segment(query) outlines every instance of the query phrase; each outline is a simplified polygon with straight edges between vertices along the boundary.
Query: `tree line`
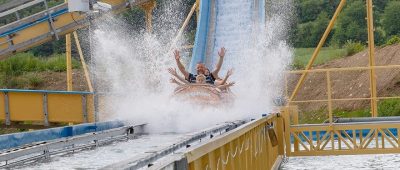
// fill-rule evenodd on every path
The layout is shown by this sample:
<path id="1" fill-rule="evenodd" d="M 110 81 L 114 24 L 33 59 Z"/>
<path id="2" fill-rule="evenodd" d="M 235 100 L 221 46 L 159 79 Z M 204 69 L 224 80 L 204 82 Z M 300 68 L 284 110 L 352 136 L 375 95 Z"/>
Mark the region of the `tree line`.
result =
<path id="1" fill-rule="evenodd" d="M 290 40 L 294 47 L 316 47 L 336 9 L 340 1 L 341 0 L 303 0 L 299 1 L 295 1 L 297 17 L 291 35 Z M 334 27 L 327 40 L 325 46 L 343 47 L 348 41 L 357 42 L 363 44 L 367 44 L 367 23 L 366 19 L 367 15 L 366 8 L 366 0 L 351 0 L 353 1 L 348 1 L 338 17 Z M 376 43 L 378 45 L 382 45 L 395 36 L 400 36 L 400 0 L 374 0 L 373 14 L 375 30 L 374 34 Z"/>

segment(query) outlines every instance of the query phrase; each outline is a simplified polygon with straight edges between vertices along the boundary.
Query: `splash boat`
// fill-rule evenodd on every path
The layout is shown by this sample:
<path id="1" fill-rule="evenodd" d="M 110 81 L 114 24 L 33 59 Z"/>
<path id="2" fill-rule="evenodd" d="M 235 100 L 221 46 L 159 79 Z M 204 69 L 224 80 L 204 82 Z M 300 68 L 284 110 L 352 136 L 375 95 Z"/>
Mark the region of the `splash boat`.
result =
<path id="1" fill-rule="evenodd" d="M 232 103 L 234 100 L 234 95 L 229 89 L 224 91 L 222 91 L 214 86 L 213 85 L 203 84 L 193 84 L 189 85 L 185 85 L 177 87 L 174 92 L 173 96 L 180 99 L 184 101 L 189 101 L 190 103 L 208 105 L 218 105 Z"/>

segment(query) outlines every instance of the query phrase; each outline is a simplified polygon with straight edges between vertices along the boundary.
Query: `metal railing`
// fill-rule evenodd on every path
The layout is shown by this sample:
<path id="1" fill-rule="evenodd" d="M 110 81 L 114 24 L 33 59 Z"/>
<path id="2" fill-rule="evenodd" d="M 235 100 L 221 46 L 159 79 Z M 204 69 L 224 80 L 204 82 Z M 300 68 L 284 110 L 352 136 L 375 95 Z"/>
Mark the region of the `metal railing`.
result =
<path id="1" fill-rule="evenodd" d="M 296 113 L 292 107 L 284 107 L 282 114 L 285 121 L 285 136 L 286 156 L 313 156 L 336 155 L 365 154 L 375 154 L 396 153 L 400 153 L 400 142 L 398 134 L 400 130 L 400 121 L 381 121 L 369 122 L 347 123 L 319 124 L 309 125 L 311 124 L 296 125 L 296 120 L 294 120 L 292 125 L 289 120 L 293 119 L 297 119 Z"/>
<path id="2" fill-rule="evenodd" d="M 84 134 L 63 137 L 59 136 L 58 138 L 51 140 L 40 141 L 1 151 L 0 154 L 0 168 L 11 168 L 36 161 L 42 159 L 49 159 L 53 155 L 63 154 L 99 146 L 122 140 L 125 141 L 133 138 L 142 134 L 143 134 L 144 130 L 145 124 L 142 124 L 130 126 L 115 127 L 110 129 L 102 130 L 98 131 L 93 129 L 93 126 L 97 128 L 96 124 L 86 124 L 86 126 L 91 126 L 92 131 L 86 131 Z M 27 138 L 26 134 L 21 134 L 20 138 Z M 33 137 L 39 138 L 40 137 L 33 135 L 27 137 Z M 78 126 L 66 127 L 72 129 Z M 60 128 L 50 129 L 51 130 L 56 131 Z M 40 134 L 46 134 L 44 131 Z M 7 141 L 10 142 L 15 142 L 13 141 Z M 111 122 L 108 123 L 112 124 Z"/>
<path id="3" fill-rule="evenodd" d="M 333 106 L 333 102 L 340 102 L 347 101 L 345 102 L 354 101 L 368 101 L 372 102 L 387 99 L 400 99 L 400 96 L 380 96 L 372 97 L 374 96 L 364 97 L 356 97 L 334 98 L 333 93 L 332 73 L 338 72 L 361 71 L 369 71 L 372 69 L 376 70 L 389 69 L 400 69 L 400 65 L 388 65 L 384 66 L 362 67 L 335 68 L 321 69 L 306 70 L 302 70 L 288 71 L 287 73 L 288 75 L 308 73 L 324 73 L 326 77 L 326 98 L 324 99 L 299 100 L 294 99 L 287 104 L 294 105 L 304 103 L 310 103 L 308 104 L 317 103 L 326 103 L 327 105 L 328 114 L 329 118 L 328 119 L 331 124 L 334 116 L 333 113 L 334 108 Z M 286 75 L 286 95 L 289 96 L 288 77 Z M 371 117 L 377 117 L 378 115 L 377 113 L 375 116 L 371 110 Z M 371 91 L 371 88 L 368 89 Z"/>
<path id="4" fill-rule="evenodd" d="M 284 153 L 283 124 L 283 119 L 276 114 L 271 114 L 266 117 L 250 122 L 226 134 L 216 138 L 205 144 L 197 147 L 187 152 L 186 156 L 188 163 L 188 169 L 195 170 L 202 170 L 207 169 L 211 170 L 222 169 L 276 169 L 280 164 L 281 157 Z"/>

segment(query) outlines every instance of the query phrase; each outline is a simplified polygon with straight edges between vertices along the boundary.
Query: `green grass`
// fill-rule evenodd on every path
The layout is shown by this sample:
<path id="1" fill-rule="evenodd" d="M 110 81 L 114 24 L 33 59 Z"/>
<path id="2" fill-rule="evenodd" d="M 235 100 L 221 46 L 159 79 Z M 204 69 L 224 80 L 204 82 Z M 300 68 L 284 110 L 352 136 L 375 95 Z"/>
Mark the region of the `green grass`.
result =
<path id="1" fill-rule="evenodd" d="M 35 89 L 43 84 L 45 80 L 40 77 L 40 72 L 48 71 L 57 72 L 61 72 L 66 71 L 66 59 L 65 54 L 55 54 L 46 58 L 42 57 L 35 57 L 32 53 L 26 52 L 28 53 L 19 53 L 7 59 L 0 62 L 0 88 L 12 88 L 19 89 L 24 88 Z M 72 67 L 75 69 L 80 68 L 80 63 L 78 60 L 72 59 Z"/>
<path id="2" fill-rule="evenodd" d="M 345 49 L 338 49 L 326 47 L 322 48 L 314 63 L 314 65 L 318 65 L 323 64 L 332 60 L 343 57 L 347 55 L 347 50 Z M 296 48 L 295 51 L 295 55 L 293 63 L 293 69 L 304 69 L 308 63 L 313 53 L 315 48 Z"/>
<path id="3" fill-rule="evenodd" d="M 378 102 L 378 116 L 381 117 L 396 116 L 400 116 L 400 99 L 386 99 Z M 304 112 L 299 114 L 299 123 L 303 124 L 308 123 L 310 124 L 323 123 L 328 117 L 327 113 L 326 108 L 321 108 L 320 110 Z M 365 108 L 367 109 L 351 110 L 339 110 L 337 109 L 333 110 L 333 116 L 336 117 L 346 118 L 359 117 L 371 117 L 370 108 Z"/>
<path id="4" fill-rule="evenodd" d="M 0 62 L 0 72 L 8 76 L 18 76 L 28 72 L 33 72 L 50 71 L 61 72 L 66 70 L 66 59 L 65 54 L 56 54 L 46 58 L 34 57 L 32 53 L 19 53 L 7 59 Z M 80 68 L 80 62 L 74 59 L 72 61 L 72 68 Z"/>

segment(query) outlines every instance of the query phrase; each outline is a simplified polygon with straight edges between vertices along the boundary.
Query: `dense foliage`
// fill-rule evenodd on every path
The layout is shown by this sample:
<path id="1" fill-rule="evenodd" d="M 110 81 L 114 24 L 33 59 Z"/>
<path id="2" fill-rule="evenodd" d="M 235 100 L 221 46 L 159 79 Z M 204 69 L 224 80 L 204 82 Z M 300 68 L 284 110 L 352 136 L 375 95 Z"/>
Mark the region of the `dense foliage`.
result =
<path id="1" fill-rule="evenodd" d="M 297 22 L 296 27 L 291 39 L 295 47 L 315 47 L 319 40 L 322 36 L 340 1 L 340 0 L 303 0 L 299 1 L 296 1 L 297 17 Z M 360 42 L 365 45 L 367 41 L 366 5 L 365 0 L 351 0 L 353 1 L 348 1 L 338 18 L 332 31 L 326 42 L 325 46 L 343 47 L 349 39 L 354 42 Z M 395 35 L 400 35 L 400 1 L 396 0 L 374 0 L 374 13 L 375 35 L 375 40 L 377 45 L 382 45 L 390 38 Z"/>

